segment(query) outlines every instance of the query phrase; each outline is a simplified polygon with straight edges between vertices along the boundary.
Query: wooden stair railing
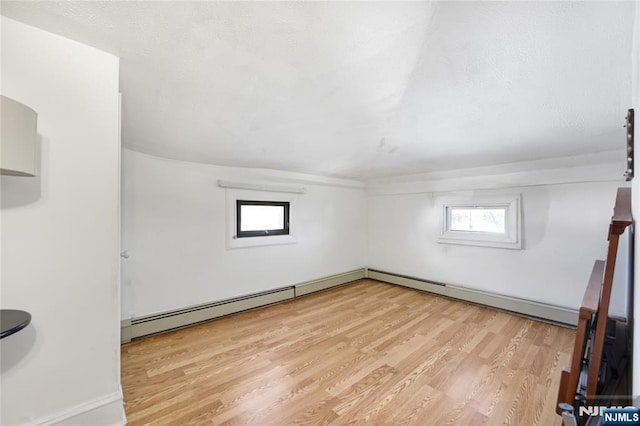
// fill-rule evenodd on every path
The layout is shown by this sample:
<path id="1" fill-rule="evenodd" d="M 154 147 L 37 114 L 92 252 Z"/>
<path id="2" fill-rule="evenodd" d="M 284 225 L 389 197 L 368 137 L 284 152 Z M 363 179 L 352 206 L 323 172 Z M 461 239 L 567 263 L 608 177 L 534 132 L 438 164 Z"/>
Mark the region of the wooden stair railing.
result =
<path id="1" fill-rule="evenodd" d="M 605 338 L 619 239 L 626 229 L 633 221 L 631 213 L 631 188 L 618 188 L 613 216 L 609 227 L 608 238 L 609 243 L 606 261 L 596 260 L 580 308 L 572 359 L 570 368 L 562 369 L 556 411 L 561 416 L 564 411 L 560 404 L 567 404 L 574 407 L 576 417 L 584 424 L 586 419 L 580 419 L 578 406 L 582 404 L 586 406 L 594 405 L 598 392 L 598 386 L 604 346 Z"/>

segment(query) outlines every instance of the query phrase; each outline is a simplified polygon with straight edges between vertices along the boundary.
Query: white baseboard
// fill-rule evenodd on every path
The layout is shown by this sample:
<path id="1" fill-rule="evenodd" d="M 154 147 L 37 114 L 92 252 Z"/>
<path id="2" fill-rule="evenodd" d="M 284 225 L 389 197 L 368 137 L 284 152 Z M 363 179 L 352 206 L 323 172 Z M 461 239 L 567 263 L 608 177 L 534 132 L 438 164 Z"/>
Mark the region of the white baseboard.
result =
<path id="1" fill-rule="evenodd" d="M 131 319 L 127 319 L 125 320 L 121 320 L 121 343 L 125 343 L 130 342 L 132 338 L 131 331 Z"/>
<path id="2" fill-rule="evenodd" d="M 270 291 L 211 303 L 152 315 L 135 318 L 131 319 L 129 327 L 122 330 L 121 336 L 129 335 L 131 339 L 166 331 L 187 326 L 219 317 L 287 300 L 294 297 L 294 287 L 287 287 Z"/>
<path id="3" fill-rule="evenodd" d="M 61 411 L 45 418 L 39 419 L 29 424 L 29 426 L 48 426 L 52 425 L 71 426 L 122 426 L 127 424 L 124 408 L 124 403 L 121 389 L 120 391 L 91 400 L 85 402 Z"/>
<path id="4" fill-rule="evenodd" d="M 132 339 L 187 326 L 219 317 L 284 301 L 361 279 L 368 278 L 487 306 L 563 324 L 576 326 L 578 315 L 577 310 L 491 293 L 455 286 L 435 283 L 425 280 L 366 268 L 365 268 L 301 283 L 292 286 L 261 293 L 191 307 L 121 321 L 121 340 L 124 344 Z"/>
<path id="5" fill-rule="evenodd" d="M 349 272 L 319 279 L 298 284 L 294 286 L 296 297 L 344 284 L 361 279 L 365 278 L 366 274 L 365 269 L 361 269 Z"/>
<path id="6" fill-rule="evenodd" d="M 485 292 L 457 286 L 430 282 L 419 278 L 405 276 L 371 269 L 367 269 L 368 278 L 457 299 L 496 308 L 561 324 L 577 326 L 578 311 L 574 309 L 536 302 L 493 293 Z"/>
<path id="7" fill-rule="evenodd" d="M 140 317 L 125 320 L 121 320 L 121 343 L 127 343 L 132 339 L 183 327 L 223 316 L 240 312 L 259 307 L 281 302 L 297 297 L 360 279 L 365 278 L 365 268 L 297 284 L 293 286 L 221 301 Z"/>

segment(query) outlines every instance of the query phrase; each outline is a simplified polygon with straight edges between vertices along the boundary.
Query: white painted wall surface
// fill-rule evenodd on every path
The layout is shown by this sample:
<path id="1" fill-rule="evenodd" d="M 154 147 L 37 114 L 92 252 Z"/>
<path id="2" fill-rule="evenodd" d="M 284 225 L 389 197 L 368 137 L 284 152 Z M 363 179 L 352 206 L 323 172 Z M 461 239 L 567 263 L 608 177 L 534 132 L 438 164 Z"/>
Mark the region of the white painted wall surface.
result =
<path id="1" fill-rule="evenodd" d="M 640 4 L 637 0 L 635 3 L 635 18 L 632 57 L 632 106 L 635 111 L 635 139 L 636 153 L 635 160 L 637 165 L 640 158 L 637 149 L 640 145 L 640 126 L 638 125 L 640 113 Z M 640 396 L 640 325 L 638 322 L 640 319 L 640 290 L 635 285 L 636 280 L 634 277 L 634 308 L 633 365 L 632 392 L 635 397 Z M 636 176 L 632 182 L 632 208 L 635 223 L 640 216 L 640 176 L 636 168 Z M 638 229 L 635 229 L 634 272 L 636 278 L 640 272 L 640 233 Z"/>
<path id="2" fill-rule="evenodd" d="M 368 199 L 368 227 L 367 260 L 370 268 L 382 270 L 503 295 L 572 308 L 578 308 L 594 262 L 606 257 L 608 224 L 612 215 L 616 189 L 624 182 L 579 183 L 517 188 L 433 193 L 370 195 Z M 436 243 L 440 230 L 441 210 L 437 202 L 441 197 L 473 195 L 490 195 L 522 193 L 523 219 L 523 250 L 515 250 Z M 611 311 L 619 316 L 624 314 L 624 299 L 617 298 Z"/>
<path id="3" fill-rule="evenodd" d="M 129 259 L 123 261 L 123 318 L 130 318 L 273 289 L 364 267 L 364 246 L 366 226 L 366 204 L 364 186 L 357 182 L 266 170 L 223 167 L 164 159 L 125 149 L 123 153 L 123 235 L 122 248 L 130 254 Z M 292 244 L 231 249 L 227 247 L 227 191 L 234 191 L 217 186 L 218 179 L 266 184 L 302 186 L 307 189 L 305 194 L 285 194 L 295 199 L 291 215 L 297 242 Z M 270 199 L 279 197 L 274 193 L 262 193 Z"/>
<path id="4" fill-rule="evenodd" d="M 28 310 L 33 316 L 32 323 L 24 330 L 1 341 L 1 425 L 58 424 L 111 425 L 124 423 L 119 371 L 118 204 L 119 195 L 118 92 L 118 58 L 89 47 L 2 17 L 2 93 L 31 107 L 38 113 L 38 131 L 41 143 L 41 159 L 38 176 L 34 178 L 2 176 L 1 241 L 1 307 Z"/>

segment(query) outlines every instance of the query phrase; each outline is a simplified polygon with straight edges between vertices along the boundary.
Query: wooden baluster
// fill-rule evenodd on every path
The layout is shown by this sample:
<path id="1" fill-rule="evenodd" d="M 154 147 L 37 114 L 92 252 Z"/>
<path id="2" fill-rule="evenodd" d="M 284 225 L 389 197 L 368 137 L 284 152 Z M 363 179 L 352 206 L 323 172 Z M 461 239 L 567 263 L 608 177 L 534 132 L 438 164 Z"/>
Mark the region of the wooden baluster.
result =
<path id="1" fill-rule="evenodd" d="M 609 227 L 608 238 L 609 244 L 606 261 L 596 261 L 586 289 L 580 309 L 572 360 L 570 370 L 564 369 L 561 378 L 558 395 L 558 403 L 566 403 L 574 405 L 574 400 L 580 393 L 579 385 L 583 362 L 586 352 L 590 351 L 591 357 L 588 361 L 587 382 L 586 395 L 580 395 L 586 398 L 586 405 L 596 405 L 597 389 L 604 345 L 618 246 L 620 236 L 633 221 L 631 213 L 631 188 L 618 188 L 613 216 Z M 595 316 L 595 332 L 591 319 Z M 563 411 L 557 406 L 556 411 L 560 415 Z M 581 424 L 586 423 L 586 418 L 581 420 Z"/>
<path id="2" fill-rule="evenodd" d="M 630 188 L 619 188 L 612 220 L 609 231 L 609 245 L 599 306 L 593 346 L 592 357 L 590 361 L 588 376 L 586 400 L 588 405 L 594 405 L 600 369 L 602 359 L 612 287 L 619 241 L 619 237 L 632 222 L 631 213 L 631 205 Z"/>

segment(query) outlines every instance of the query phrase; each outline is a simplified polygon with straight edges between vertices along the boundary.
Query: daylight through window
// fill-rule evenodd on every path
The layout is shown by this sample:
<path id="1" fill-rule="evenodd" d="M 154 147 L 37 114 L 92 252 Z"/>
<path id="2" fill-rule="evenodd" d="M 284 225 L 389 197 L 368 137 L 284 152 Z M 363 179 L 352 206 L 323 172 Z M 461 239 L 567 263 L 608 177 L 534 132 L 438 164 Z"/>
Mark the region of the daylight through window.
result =
<path id="1" fill-rule="evenodd" d="M 521 226 L 520 195 L 508 198 L 488 199 L 473 197 L 468 200 L 458 200 L 442 203 L 442 232 L 437 241 L 443 243 L 517 249 L 521 249 Z"/>
<path id="2" fill-rule="evenodd" d="M 289 202 L 258 201 L 242 200 L 237 200 L 236 203 L 236 235 L 238 238 L 249 237 L 263 237 L 275 235 L 289 235 Z"/>
<path id="3" fill-rule="evenodd" d="M 450 231 L 483 232 L 500 233 L 505 234 L 506 208 L 484 208 L 480 207 L 472 208 L 466 208 L 452 207 L 450 211 Z"/>

